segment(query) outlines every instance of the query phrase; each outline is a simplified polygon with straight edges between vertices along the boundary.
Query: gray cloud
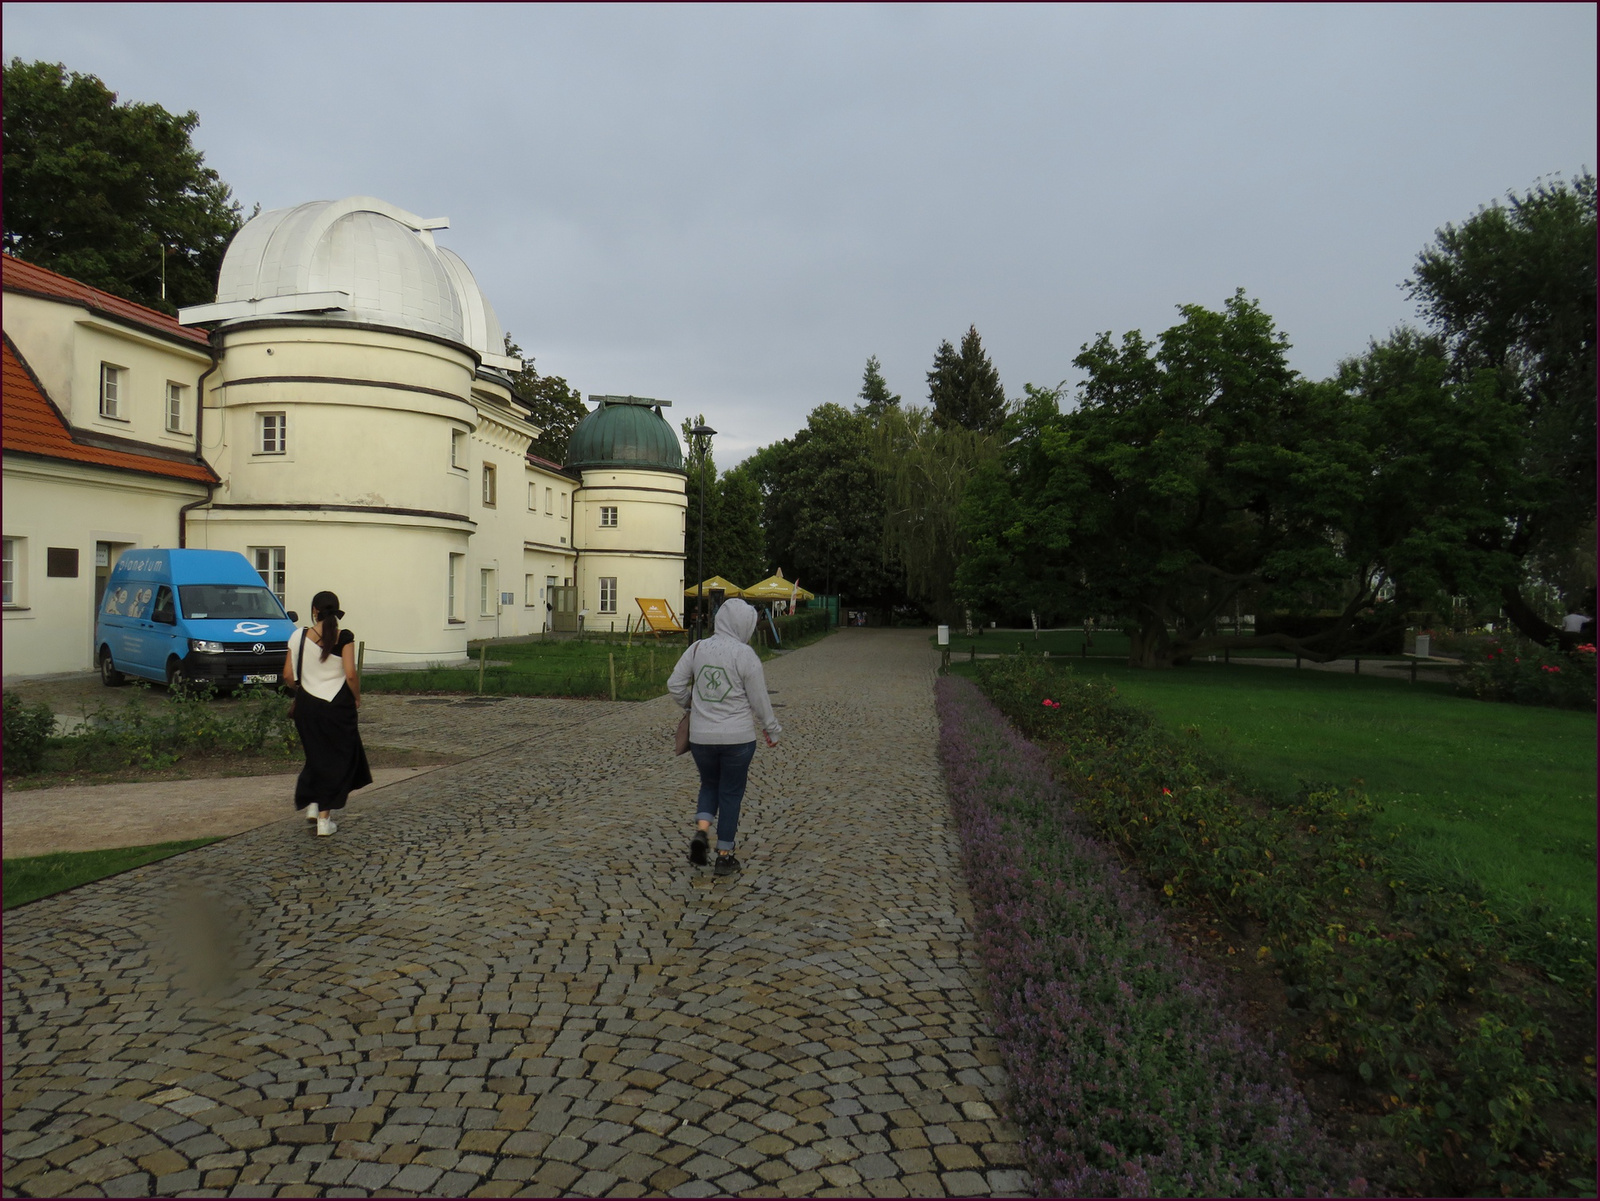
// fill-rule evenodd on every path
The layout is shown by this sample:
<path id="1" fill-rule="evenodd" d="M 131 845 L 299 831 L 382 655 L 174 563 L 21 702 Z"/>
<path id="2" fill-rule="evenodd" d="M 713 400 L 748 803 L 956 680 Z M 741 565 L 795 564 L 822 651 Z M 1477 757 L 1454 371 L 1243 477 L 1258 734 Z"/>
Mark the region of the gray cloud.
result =
<path id="1" fill-rule="evenodd" d="M 876 352 L 894 389 L 919 400 L 935 346 L 976 322 L 1010 392 L 1071 377 L 1077 347 L 1102 330 L 1165 329 L 1180 303 L 1218 304 L 1238 286 L 1259 298 L 1294 342 L 1294 365 L 1316 377 L 1413 314 L 1397 287 L 1435 228 L 1543 175 L 1594 165 L 1597 19 L 1592 5 L 830 7 L 6 5 L 6 53 L 97 74 L 122 95 L 201 113 L 197 142 L 247 207 L 368 193 L 454 224 L 439 240 L 464 255 L 508 327 L 539 364 L 585 390 L 661 396 L 723 430 L 721 463 L 795 430 L 815 403 L 853 400 L 866 356 Z"/>

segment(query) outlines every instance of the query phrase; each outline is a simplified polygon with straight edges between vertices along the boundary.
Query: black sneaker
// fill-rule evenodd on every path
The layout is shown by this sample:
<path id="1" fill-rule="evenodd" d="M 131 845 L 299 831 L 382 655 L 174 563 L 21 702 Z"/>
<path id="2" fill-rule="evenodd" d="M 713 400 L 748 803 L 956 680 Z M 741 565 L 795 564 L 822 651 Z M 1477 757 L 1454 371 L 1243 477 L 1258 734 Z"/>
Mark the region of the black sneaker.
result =
<path id="1" fill-rule="evenodd" d="M 719 855 L 714 868 L 714 876 L 719 877 L 731 875 L 741 870 L 742 864 L 731 854 Z"/>
<path id="2" fill-rule="evenodd" d="M 692 838 L 689 846 L 688 857 L 691 864 L 698 866 L 704 866 L 708 861 L 708 835 L 706 831 L 697 831 Z"/>

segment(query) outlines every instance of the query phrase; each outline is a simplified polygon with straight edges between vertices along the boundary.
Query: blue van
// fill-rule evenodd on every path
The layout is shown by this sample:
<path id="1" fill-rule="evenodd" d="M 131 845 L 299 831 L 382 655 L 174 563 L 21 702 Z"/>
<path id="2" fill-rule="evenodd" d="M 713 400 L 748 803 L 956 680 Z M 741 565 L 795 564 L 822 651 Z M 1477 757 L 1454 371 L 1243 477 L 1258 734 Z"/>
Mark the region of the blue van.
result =
<path id="1" fill-rule="evenodd" d="M 278 685 L 289 638 L 298 616 L 285 610 L 247 559 L 239 552 L 191 549 L 129 549 L 118 560 L 109 577 L 95 626 L 96 659 L 104 685 L 122 685 L 127 674 L 167 684 L 169 688 L 187 681 L 214 683 L 220 691 L 250 684 Z"/>

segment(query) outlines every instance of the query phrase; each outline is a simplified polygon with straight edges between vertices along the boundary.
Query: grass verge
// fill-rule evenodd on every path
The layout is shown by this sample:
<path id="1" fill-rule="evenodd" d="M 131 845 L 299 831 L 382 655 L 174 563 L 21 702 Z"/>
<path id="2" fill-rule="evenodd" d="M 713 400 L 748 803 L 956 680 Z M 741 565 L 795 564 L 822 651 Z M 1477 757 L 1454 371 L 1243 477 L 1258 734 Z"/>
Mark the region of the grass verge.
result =
<path id="1" fill-rule="evenodd" d="M 1173 671 L 1144 671 L 1099 663 L 1079 674 L 1107 680 L 1123 698 L 1151 709 L 1169 734 L 1197 740 L 1246 788 L 1285 802 L 1309 784 L 1362 789 L 1375 804 L 1374 831 L 1381 837 L 1393 836 L 1390 857 L 1405 874 L 1436 883 L 1480 889 L 1500 919 L 1527 927 L 1537 941 L 1552 925 L 1593 932 L 1596 903 L 1595 715 L 1480 701 L 1461 696 L 1448 685 L 1312 672 L 1298 673 L 1204 663 Z"/>
<path id="2" fill-rule="evenodd" d="M 667 680 L 685 649 L 683 640 L 634 639 L 631 645 L 619 635 L 614 641 L 582 640 L 507 642 L 486 644 L 486 660 L 500 664 L 484 666 L 481 676 L 483 694 L 570 697 L 610 697 L 614 677 L 618 701 L 643 701 L 664 694 Z M 480 689 L 480 668 L 474 665 L 391 672 L 367 671 L 362 686 L 368 692 L 455 692 L 476 694 Z M 797 649 L 827 636 L 824 632 L 796 633 L 786 636 L 782 651 Z M 776 652 L 757 645 L 757 653 L 766 660 Z"/>
<path id="3" fill-rule="evenodd" d="M 67 852 L 3 860 L 3 908 L 8 910 L 87 883 L 112 876 L 216 842 L 218 837 L 133 847 L 81 852 Z"/>

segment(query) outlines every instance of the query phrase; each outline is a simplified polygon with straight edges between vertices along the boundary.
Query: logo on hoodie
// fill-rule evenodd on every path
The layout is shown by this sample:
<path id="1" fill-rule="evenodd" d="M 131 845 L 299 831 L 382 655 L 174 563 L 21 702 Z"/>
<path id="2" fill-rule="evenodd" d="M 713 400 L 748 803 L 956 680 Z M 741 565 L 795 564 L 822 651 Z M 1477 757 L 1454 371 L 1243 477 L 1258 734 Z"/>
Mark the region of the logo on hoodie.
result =
<path id="1" fill-rule="evenodd" d="M 701 667 L 698 674 L 697 691 L 701 700 L 711 704 L 722 701 L 731 693 L 733 686 L 724 668 L 709 664 Z"/>

